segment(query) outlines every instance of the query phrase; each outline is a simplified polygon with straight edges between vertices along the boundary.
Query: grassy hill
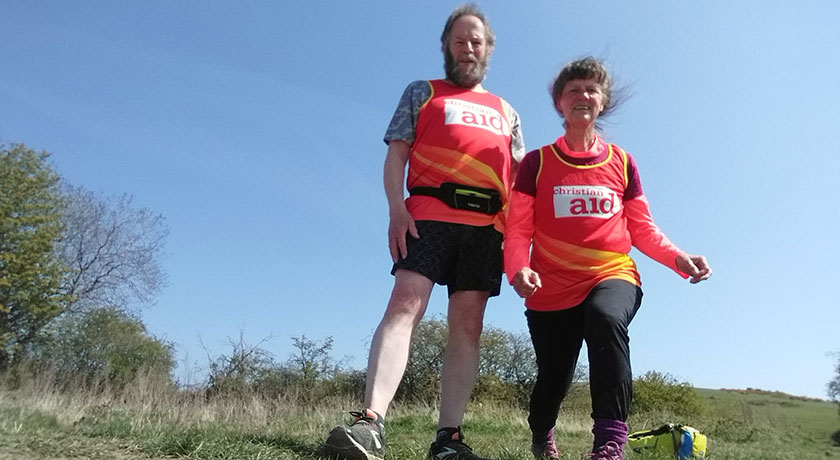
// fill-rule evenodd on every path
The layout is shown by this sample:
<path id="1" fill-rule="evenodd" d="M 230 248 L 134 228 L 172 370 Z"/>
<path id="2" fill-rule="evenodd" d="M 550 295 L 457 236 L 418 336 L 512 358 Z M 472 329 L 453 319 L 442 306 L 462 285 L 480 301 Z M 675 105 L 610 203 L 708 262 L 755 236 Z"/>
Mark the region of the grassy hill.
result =
<path id="1" fill-rule="evenodd" d="M 0 389 L 0 459 L 134 459 L 145 458 L 326 460 L 319 447 L 330 427 L 347 420 L 346 410 L 355 408 L 355 403 L 344 399 L 305 404 L 293 399 L 267 401 L 254 398 L 207 402 L 202 394 L 139 388 L 130 395 L 62 395 L 43 388 L 10 391 Z M 709 435 L 711 458 L 777 460 L 840 459 L 840 448 L 832 443 L 831 436 L 840 429 L 840 417 L 837 404 L 769 392 L 700 389 L 707 410 L 690 421 L 654 411 L 631 416 L 631 431 L 652 428 L 670 421 L 692 425 Z M 531 460 L 525 410 L 473 402 L 464 425 L 467 442 L 481 455 L 500 460 Z M 387 419 L 388 460 L 424 459 L 435 428 L 436 410 L 422 405 L 395 405 Z M 590 422 L 584 396 L 572 401 L 562 413 L 557 426 L 557 437 L 564 459 L 579 459 L 591 444 Z M 630 453 L 628 459 L 653 458 Z"/>
<path id="2" fill-rule="evenodd" d="M 699 389 L 700 393 L 707 405 L 709 414 L 731 419 L 734 440 L 750 444 L 763 444 L 778 445 L 779 451 L 807 452 L 817 458 L 840 458 L 840 449 L 832 441 L 832 437 L 840 431 L 840 415 L 837 404 L 825 401 L 799 397 L 776 392 L 767 392 L 759 390 L 717 390 Z M 798 458 L 780 456 L 775 458 Z"/>

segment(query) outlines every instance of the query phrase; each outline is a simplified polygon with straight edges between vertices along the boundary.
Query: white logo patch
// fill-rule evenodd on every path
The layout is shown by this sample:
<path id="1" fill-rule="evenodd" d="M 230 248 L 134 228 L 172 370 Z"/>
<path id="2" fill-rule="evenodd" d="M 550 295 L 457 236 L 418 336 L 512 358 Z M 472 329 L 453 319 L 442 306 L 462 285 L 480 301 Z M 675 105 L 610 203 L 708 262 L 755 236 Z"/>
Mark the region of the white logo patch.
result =
<path id="1" fill-rule="evenodd" d="M 435 457 L 439 459 L 443 459 L 450 455 L 458 453 L 457 452 L 457 451 L 451 448 L 447 447 L 443 447 L 436 455 L 435 453 Z"/>
<path id="2" fill-rule="evenodd" d="M 456 124 L 476 127 L 487 130 L 499 135 L 510 135 L 510 127 L 506 119 L 496 110 L 490 107 L 485 106 L 457 99 L 446 98 L 445 101 L 445 125 Z"/>
<path id="3" fill-rule="evenodd" d="M 376 449 L 380 449 L 382 448 L 382 444 L 379 433 L 373 430 L 370 430 Z"/>
<path id="4" fill-rule="evenodd" d="M 615 191 L 605 186 L 582 185 L 578 186 L 555 186 L 553 199 L 556 218 L 573 217 L 591 217 L 607 219 L 619 213 L 622 208 L 622 203 Z"/>

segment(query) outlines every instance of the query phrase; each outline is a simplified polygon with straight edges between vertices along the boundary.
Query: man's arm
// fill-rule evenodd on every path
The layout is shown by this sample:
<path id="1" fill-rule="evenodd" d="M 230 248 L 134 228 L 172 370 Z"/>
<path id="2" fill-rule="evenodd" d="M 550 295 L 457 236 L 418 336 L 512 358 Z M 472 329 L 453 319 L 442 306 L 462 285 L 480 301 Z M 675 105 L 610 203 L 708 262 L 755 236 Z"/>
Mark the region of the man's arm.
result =
<path id="1" fill-rule="evenodd" d="M 415 238 L 420 238 L 414 220 L 407 210 L 405 203 L 404 193 L 405 171 L 409 156 L 410 150 L 408 143 L 400 140 L 393 140 L 389 142 L 384 168 L 384 184 L 386 196 L 388 202 L 390 219 L 388 234 L 389 242 L 389 249 L 393 262 L 397 262 L 401 258 L 407 257 L 406 236 L 407 231 Z"/>
<path id="2" fill-rule="evenodd" d="M 517 174 L 519 164 L 523 159 L 526 153 L 523 133 L 518 112 L 511 106 L 507 102 L 503 100 L 505 105 L 506 112 L 509 113 L 509 117 L 511 121 L 511 141 L 510 145 L 512 158 L 509 181 L 510 185 L 514 184 Z"/>

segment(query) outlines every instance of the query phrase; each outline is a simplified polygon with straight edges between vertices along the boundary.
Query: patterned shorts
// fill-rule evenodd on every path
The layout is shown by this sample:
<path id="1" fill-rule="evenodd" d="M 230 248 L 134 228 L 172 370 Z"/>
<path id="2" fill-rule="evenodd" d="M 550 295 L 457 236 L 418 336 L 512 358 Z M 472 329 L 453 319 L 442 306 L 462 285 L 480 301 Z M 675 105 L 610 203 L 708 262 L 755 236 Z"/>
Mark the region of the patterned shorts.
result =
<path id="1" fill-rule="evenodd" d="M 405 269 L 422 274 L 436 283 L 448 287 L 449 297 L 455 292 L 468 290 L 489 291 L 491 297 L 499 295 L 503 268 L 502 251 L 503 236 L 492 225 L 483 227 L 435 221 L 415 221 L 420 238 L 416 239 L 407 233 L 406 240 L 408 256 L 394 264 L 392 274 L 398 269 Z"/>

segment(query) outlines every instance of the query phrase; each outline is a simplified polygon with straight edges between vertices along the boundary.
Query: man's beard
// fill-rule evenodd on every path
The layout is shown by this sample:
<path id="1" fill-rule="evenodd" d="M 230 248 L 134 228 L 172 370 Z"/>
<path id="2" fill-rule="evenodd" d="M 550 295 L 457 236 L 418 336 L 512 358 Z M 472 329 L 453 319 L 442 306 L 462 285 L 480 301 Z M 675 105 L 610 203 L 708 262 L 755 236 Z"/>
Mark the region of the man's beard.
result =
<path id="1" fill-rule="evenodd" d="M 463 69 L 447 49 L 444 54 L 445 58 L 444 66 L 447 79 L 458 86 L 466 88 L 472 88 L 481 83 L 485 76 L 487 69 L 487 59 L 482 60 L 478 59 L 467 70 Z"/>

